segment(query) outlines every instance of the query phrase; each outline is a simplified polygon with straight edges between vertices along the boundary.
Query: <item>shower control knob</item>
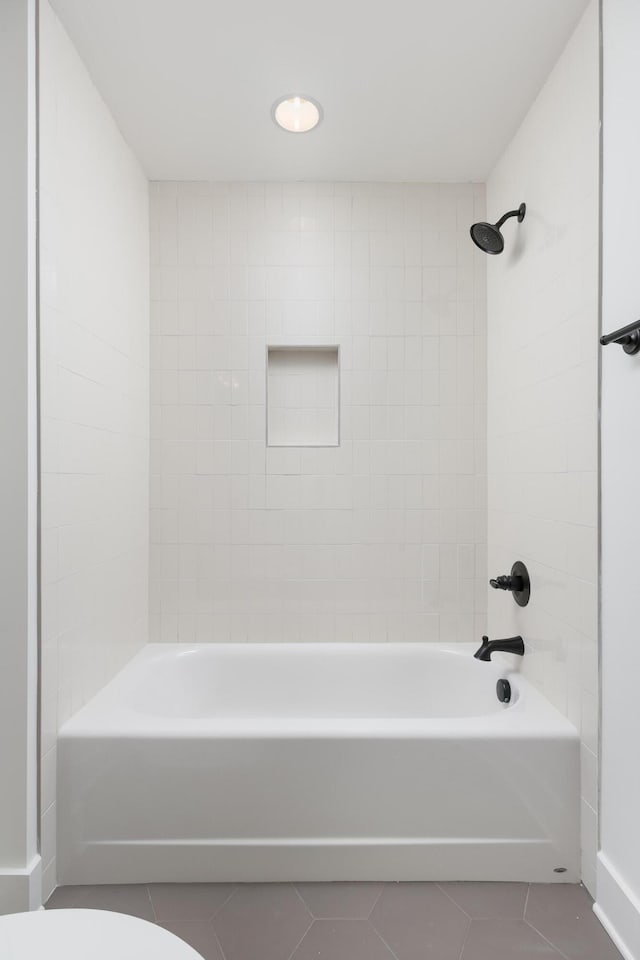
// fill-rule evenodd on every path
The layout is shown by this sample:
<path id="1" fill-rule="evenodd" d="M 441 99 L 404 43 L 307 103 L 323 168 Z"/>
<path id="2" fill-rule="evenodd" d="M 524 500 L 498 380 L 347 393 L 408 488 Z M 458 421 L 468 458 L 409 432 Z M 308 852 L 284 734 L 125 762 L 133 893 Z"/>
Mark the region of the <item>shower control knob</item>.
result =
<path id="1" fill-rule="evenodd" d="M 502 575 L 489 581 L 491 586 L 495 589 L 514 591 L 515 590 L 520 591 L 522 588 L 522 578 L 517 576 L 507 575 Z"/>
<path id="2" fill-rule="evenodd" d="M 526 606 L 529 601 L 530 595 L 530 580 L 527 568 L 522 562 L 518 561 L 512 565 L 511 574 L 506 574 L 490 579 L 489 583 L 491 587 L 497 590 L 510 591 L 519 606 Z"/>

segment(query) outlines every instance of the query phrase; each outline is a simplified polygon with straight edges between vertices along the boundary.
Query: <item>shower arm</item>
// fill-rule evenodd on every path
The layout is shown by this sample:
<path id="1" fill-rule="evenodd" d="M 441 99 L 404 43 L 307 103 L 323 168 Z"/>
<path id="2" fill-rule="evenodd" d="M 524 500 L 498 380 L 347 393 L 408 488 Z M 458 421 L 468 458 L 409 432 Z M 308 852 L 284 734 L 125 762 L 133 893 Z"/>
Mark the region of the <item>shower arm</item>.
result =
<path id="1" fill-rule="evenodd" d="M 495 225 L 496 229 L 500 230 L 503 224 L 509 219 L 513 217 L 517 217 L 521 223 L 523 216 L 521 207 L 520 209 L 513 210 L 506 213 L 501 217 Z"/>

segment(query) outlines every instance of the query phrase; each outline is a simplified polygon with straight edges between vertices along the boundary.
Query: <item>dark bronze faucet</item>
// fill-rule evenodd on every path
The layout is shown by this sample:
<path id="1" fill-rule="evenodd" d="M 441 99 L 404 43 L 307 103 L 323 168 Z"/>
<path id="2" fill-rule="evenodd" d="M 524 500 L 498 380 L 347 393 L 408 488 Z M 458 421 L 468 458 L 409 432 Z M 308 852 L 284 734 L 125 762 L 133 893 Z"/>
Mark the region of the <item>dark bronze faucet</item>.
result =
<path id="1" fill-rule="evenodd" d="M 497 639 L 489 642 L 488 636 L 482 636 L 482 646 L 475 652 L 474 657 L 483 661 L 490 661 L 493 652 L 506 652 L 520 656 L 523 656 L 525 651 L 523 639 L 521 636 L 503 639 Z"/>

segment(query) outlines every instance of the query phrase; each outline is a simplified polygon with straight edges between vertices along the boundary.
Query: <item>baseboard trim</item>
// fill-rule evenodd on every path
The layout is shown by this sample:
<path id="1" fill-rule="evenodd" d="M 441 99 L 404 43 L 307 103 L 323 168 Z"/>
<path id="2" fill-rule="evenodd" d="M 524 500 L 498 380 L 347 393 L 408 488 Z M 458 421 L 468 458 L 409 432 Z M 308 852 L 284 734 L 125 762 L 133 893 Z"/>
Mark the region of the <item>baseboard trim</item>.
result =
<path id="1" fill-rule="evenodd" d="M 598 859 L 597 900 L 593 909 L 598 918 L 625 960 L 640 960 L 640 902 L 617 871 L 606 855 L 600 852 Z"/>
<path id="2" fill-rule="evenodd" d="M 42 879 L 42 865 L 40 855 L 36 855 L 26 867 L 18 869 L 0 869 L 0 915 L 37 910 L 41 905 Z"/>

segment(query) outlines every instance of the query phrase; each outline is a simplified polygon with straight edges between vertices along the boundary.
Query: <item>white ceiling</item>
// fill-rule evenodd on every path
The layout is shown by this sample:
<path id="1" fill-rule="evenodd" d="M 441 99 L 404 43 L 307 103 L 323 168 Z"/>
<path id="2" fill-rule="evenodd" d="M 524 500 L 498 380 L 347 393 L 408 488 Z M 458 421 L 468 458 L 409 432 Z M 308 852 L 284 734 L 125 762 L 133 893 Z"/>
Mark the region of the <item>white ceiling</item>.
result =
<path id="1" fill-rule="evenodd" d="M 549 74 L 588 0 L 325 0 L 321 3 L 281 0 L 51 0 L 125 136 L 151 179 L 290 180 L 484 180 Z M 276 97 L 297 92 L 313 96 L 324 106 L 324 121 L 307 135 L 289 135 L 275 127 L 269 112 Z"/>

